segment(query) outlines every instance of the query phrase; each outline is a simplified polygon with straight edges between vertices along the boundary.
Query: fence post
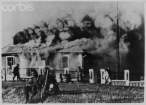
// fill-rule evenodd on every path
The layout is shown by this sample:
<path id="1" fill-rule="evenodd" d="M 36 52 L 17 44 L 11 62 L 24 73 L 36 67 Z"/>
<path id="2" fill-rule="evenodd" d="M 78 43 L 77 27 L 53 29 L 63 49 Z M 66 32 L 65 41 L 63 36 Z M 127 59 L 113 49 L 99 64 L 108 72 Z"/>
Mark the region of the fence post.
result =
<path id="1" fill-rule="evenodd" d="M 95 83 L 94 72 L 94 70 L 93 69 L 89 69 L 89 82 L 91 83 Z"/>
<path id="2" fill-rule="evenodd" d="M 100 69 L 101 79 L 101 84 L 105 84 L 105 69 L 101 68 L 103 69 Z"/>
<path id="3" fill-rule="evenodd" d="M 57 82 L 61 82 L 60 77 L 60 73 L 56 73 L 55 77 L 56 75 L 56 80 Z"/>
<path id="4" fill-rule="evenodd" d="M 128 86 L 129 86 L 129 70 L 124 70 L 124 80 L 126 81 L 125 85 Z"/>
<path id="5" fill-rule="evenodd" d="M 64 68 L 64 74 L 69 74 L 69 68 Z"/>

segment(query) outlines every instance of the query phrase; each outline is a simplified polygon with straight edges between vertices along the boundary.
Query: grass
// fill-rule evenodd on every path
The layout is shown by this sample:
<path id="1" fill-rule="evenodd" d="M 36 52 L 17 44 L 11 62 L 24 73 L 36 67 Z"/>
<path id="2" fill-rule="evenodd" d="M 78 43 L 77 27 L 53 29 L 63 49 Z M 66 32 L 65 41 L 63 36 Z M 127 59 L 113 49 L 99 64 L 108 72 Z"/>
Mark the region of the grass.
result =
<path id="1" fill-rule="evenodd" d="M 80 84 L 74 83 L 70 83 L 68 84 L 64 83 L 59 85 L 61 92 L 61 94 L 52 96 L 48 96 L 44 101 L 43 103 L 140 103 L 144 102 L 144 88 L 132 87 L 111 86 L 110 86 L 94 84 L 86 84 L 78 83 Z M 23 92 L 23 88 L 21 87 L 6 87 L 8 88 L 3 88 L 3 92 L 2 96 L 4 104 L 5 103 L 25 103 L 25 96 Z M 34 97 L 32 101 L 30 102 L 35 103 L 40 103 L 39 99 L 39 95 L 35 97 Z"/>

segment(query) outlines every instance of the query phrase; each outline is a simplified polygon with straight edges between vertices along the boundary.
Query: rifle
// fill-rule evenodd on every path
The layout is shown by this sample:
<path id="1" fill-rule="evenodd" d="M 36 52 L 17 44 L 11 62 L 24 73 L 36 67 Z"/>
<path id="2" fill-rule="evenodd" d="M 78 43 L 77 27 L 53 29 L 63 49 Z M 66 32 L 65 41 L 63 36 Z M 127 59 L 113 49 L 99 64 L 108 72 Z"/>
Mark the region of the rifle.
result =
<path id="1" fill-rule="evenodd" d="M 41 92 L 41 98 L 43 98 L 43 95 L 46 89 L 46 86 L 48 79 L 49 70 L 47 70 L 46 78 L 45 79 L 45 83 L 43 87 L 43 90 Z"/>

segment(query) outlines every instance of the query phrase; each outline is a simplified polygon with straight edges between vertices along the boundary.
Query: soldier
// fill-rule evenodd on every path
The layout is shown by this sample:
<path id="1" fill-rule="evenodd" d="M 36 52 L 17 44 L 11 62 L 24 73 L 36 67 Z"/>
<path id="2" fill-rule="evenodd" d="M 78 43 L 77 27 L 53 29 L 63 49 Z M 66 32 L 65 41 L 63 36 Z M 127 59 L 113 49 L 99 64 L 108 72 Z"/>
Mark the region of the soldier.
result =
<path id="1" fill-rule="evenodd" d="M 17 80 L 22 80 L 20 79 L 19 68 L 19 64 L 17 64 L 14 68 L 13 72 L 14 76 L 13 75 L 13 80 L 14 82 L 15 77 L 17 77 Z"/>
<path id="2" fill-rule="evenodd" d="M 53 68 L 52 68 L 48 66 L 47 68 L 46 66 L 46 71 L 45 75 L 46 73 L 44 87 L 42 93 L 42 95 L 46 96 L 43 94 L 49 93 L 50 94 L 54 94 L 55 92 L 55 94 L 59 92 L 59 88 L 56 80 L 55 75 Z"/>
<path id="3" fill-rule="evenodd" d="M 32 77 L 32 81 L 31 79 L 30 84 L 32 84 L 33 91 L 33 95 L 35 95 L 37 93 L 38 83 L 37 84 L 38 74 L 37 72 L 33 67 L 31 73 Z"/>
<path id="4" fill-rule="evenodd" d="M 60 81 L 62 84 L 63 80 L 63 76 L 61 72 L 60 74 Z"/>
<path id="5" fill-rule="evenodd" d="M 105 73 L 106 84 L 111 84 L 110 71 L 109 67 L 107 67 Z"/>
<path id="6" fill-rule="evenodd" d="M 33 68 L 31 68 L 31 77 L 32 75 L 31 81 L 30 79 L 26 85 L 24 92 L 25 92 L 26 99 L 26 103 L 30 100 L 28 99 L 32 99 L 33 96 L 36 95 L 38 88 L 38 75 L 37 71 Z M 32 94 L 30 98 L 29 92 L 30 93 Z"/>

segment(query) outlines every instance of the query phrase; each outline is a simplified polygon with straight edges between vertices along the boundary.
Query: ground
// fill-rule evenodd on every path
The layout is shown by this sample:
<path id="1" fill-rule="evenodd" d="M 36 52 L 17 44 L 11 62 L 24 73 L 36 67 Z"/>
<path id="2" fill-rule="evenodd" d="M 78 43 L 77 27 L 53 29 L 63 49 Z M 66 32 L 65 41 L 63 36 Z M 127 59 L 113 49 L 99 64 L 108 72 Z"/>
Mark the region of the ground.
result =
<path id="1" fill-rule="evenodd" d="M 144 102 L 144 88 L 134 87 L 128 87 L 114 86 L 110 86 L 95 84 L 76 83 L 63 83 L 59 84 L 59 86 L 61 93 L 57 95 L 49 96 L 42 102 L 45 103 L 132 103 L 140 103 Z M 25 103 L 25 97 L 23 89 L 24 83 L 18 82 L 3 82 L 2 84 L 3 86 L 2 91 L 3 89 L 2 94 L 3 102 L 6 103 Z M 29 103 L 41 103 L 40 99 L 39 94 L 35 96 Z M 23 83 L 23 87 L 22 85 Z"/>

